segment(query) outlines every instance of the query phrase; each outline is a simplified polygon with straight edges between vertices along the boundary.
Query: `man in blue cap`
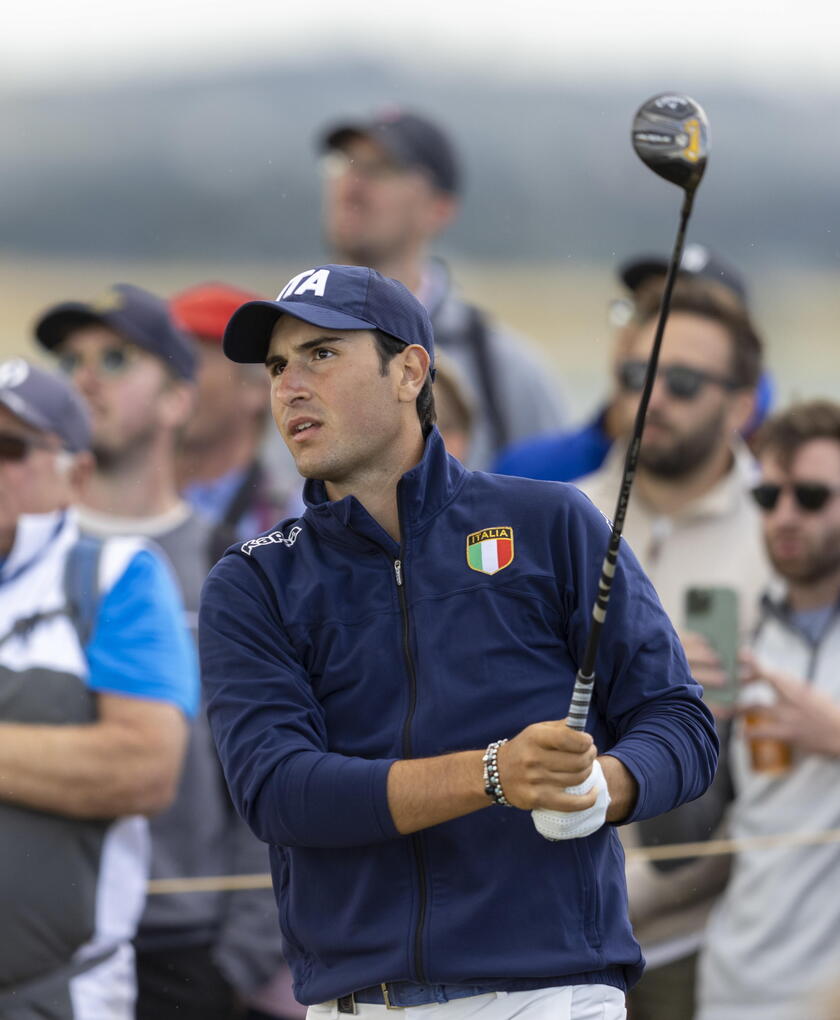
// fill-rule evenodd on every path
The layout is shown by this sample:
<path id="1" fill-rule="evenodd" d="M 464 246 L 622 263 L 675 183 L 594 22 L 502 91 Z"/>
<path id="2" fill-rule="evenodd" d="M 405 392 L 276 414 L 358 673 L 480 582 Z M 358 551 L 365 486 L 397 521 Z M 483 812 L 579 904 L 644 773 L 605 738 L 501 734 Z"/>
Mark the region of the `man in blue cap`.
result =
<path id="1" fill-rule="evenodd" d="M 434 346 L 428 313 L 403 285 L 368 268 L 326 265 L 297 274 L 274 301 L 249 302 L 233 315 L 223 349 L 232 360 L 266 364 L 274 419 L 306 482 L 304 514 L 228 551 L 212 572 L 201 597 L 200 647 L 210 722 L 234 802 L 257 836 L 269 843 L 277 900 L 297 997 L 310 1006 L 309 1018 L 350 1013 L 384 1018 L 386 1008 L 426 1005 L 432 1018 L 481 1008 L 487 1020 L 533 1015 L 620 1020 L 626 991 L 644 964 L 627 919 L 622 857 L 613 823 L 657 813 L 700 794 L 712 779 L 718 751 L 713 726 L 667 619 L 630 552 L 618 566 L 589 733 L 574 731 L 563 721 L 583 648 L 609 530 L 604 518 L 573 488 L 470 472 L 447 453 L 434 422 Z M 564 839 L 551 843 L 535 830 L 529 809 L 563 811 Z"/>
<path id="2" fill-rule="evenodd" d="M 135 1003 L 134 959 L 131 943 L 144 903 L 150 864 L 146 815 L 163 810 L 174 798 L 187 732 L 186 718 L 194 714 L 198 696 L 197 665 L 174 580 L 160 556 L 140 541 L 116 538 L 101 542 L 82 537 L 73 506 L 92 469 L 89 420 L 83 404 L 65 382 L 18 358 L 0 363 L 0 905 L 0 1016 L 57 1020 L 133 1020 Z"/>

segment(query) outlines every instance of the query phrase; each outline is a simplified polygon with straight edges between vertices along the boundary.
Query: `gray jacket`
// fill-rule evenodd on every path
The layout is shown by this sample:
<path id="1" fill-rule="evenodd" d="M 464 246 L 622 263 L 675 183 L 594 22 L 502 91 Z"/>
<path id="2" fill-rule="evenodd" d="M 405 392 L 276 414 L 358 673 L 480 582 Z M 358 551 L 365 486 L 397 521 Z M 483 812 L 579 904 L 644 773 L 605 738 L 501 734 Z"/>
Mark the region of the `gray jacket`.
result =
<path id="1" fill-rule="evenodd" d="M 487 470 L 503 447 L 537 433 L 557 431 L 564 425 L 564 408 L 559 385 L 525 340 L 491 322 L 486 315 L 462 300 L 452 287 L 445 265 L 437 259 L 427 264 L 430 281 L 427 308 L 434 327 L 436 345 L 455 365 L 475 411 L 475 425 L 467 466 L 475 470 Z"/>
<path id="2" fill-rule="evenodd" d="M 840 897 L 836 886 L 840 868 L 840 845 L 834 844 L 744 851 L 735 856 L 730 884 L 711 915 L 700 970 L 698 1020 L 802 1020 L 820 1015 L 814 997 L 835 988 L 840 974 Z M 745 742 L 738 728 L 731 743 L 730 757 L 736 796 L 730 814 L 730 834 L 736 838 L 789 833 L 809 833 L 840 828 L 840 759 L 817 755 L 795 754 L 792 769 L 778 777 L 752 771 Z M 840 608 L 816 645 L 795 628 L 778 605 L 768 601 L 752 651 L 768 668 L 808 682 L 840 704 Z"/>

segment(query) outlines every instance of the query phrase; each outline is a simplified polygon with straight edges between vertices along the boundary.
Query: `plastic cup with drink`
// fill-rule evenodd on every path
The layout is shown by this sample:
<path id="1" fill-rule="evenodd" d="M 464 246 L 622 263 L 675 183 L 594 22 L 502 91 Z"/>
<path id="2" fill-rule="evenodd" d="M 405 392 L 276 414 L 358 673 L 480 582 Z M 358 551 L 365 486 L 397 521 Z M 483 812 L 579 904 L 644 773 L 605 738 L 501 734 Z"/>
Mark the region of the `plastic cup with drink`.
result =
<path id="1" fill-rule="evenodd" d="M 777 697 L 773 688 L 766 681 L 754 680 L 747 683 L 742 687 L 738 700 L 744 722 L 744 733 L 749 749 L 751 766 L 754 771 L 767 775 L 782 775 L 790 769 L 792 762 L 792 754 L 790 744 L 777 738 L 762 736 L 752 736 L 750 732 L 769 720 L 771 707 L 776 703 Z"/>

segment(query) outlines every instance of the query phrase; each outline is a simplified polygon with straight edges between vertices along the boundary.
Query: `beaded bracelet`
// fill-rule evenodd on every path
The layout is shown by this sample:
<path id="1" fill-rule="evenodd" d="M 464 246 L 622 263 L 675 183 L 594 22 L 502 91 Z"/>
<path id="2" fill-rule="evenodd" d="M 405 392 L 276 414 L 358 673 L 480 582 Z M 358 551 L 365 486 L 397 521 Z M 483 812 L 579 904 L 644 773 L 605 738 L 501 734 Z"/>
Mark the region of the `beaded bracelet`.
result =
<path id="1" fill-rule="evenodd" d="M 485 792 L 497 805 L 506 806 L 512 806 L 505 796 L 500 781 L 497 759 L 498 752 L 501 746 L 507 742 L 507 738 L 491 742 L 483 755 L 484 769 L 484 782 Z"/>

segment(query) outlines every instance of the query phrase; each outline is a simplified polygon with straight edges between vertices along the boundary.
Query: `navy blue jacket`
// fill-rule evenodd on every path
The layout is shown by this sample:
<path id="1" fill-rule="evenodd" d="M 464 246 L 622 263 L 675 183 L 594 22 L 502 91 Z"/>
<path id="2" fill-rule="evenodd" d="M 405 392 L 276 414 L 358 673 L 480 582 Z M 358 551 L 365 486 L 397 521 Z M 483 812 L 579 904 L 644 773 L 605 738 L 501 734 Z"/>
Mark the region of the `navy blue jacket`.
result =
<path id="1" fill-rule="evenodd" d="M 552 843 L 538 835 L 526 811 L 492 806 L 404 838 L 396 831 L 387 805 L 386 776 L 394 760 L 481 748 L 532 723 L 565 717 L 584 644 L 609 529 L 602 515 L 573 486 L 469 472 L 447 454 L 435 429 L 420 464 L 403 476 L 398 488 L 402 543 L 399 547 L 352 497 L 329 503 L 322 483 L 307 483 L 307 511 L 261 538 L 234 548 L 217 564 L 204 587 L 199 638 L 210 721 L 234 802 L 255 833 L 269 844 L 273 878 L 297 998 L 308 1005 L 388 980 L 508 986 L 512 979 L 556 978 L 556 984 L 602 982 L 622 987 L 639 978 L 643 959 L 628 922 L 622 848 L 610 824 L 586 839 Z M 713 777 L 718 749 L 714 728 L 670 623 L 629 548 L 623 548 L 602 642 L 590 727 L 598 747 L 621 759 L 639 782 L 634 819 L 655 815 L 702 794 Z M 513 529 L 513 559 L 494 573 L 481 573 L 467 563 L 467 536 L 497 528 Z"/>

